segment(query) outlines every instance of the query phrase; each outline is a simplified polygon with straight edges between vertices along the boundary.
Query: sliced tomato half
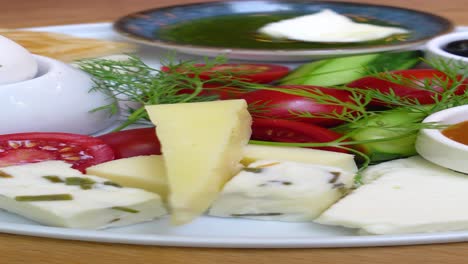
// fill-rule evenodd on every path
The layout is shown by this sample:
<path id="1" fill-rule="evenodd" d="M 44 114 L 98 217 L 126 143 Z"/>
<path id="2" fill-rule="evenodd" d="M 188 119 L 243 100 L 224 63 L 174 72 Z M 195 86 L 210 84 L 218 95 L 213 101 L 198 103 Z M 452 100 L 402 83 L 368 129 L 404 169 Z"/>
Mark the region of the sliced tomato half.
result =
<path id="1" fill-rule="evenodd" d="M 100 139 L 110 146 L 114 150 L 116 159 L 125 158 L 136 156 L 145 155 L 157 155 L 161 154 L 160 143 L 156 135 L 155 127 L 150 127 L 148 128 L 142 128 L 125 130 L 102 135 L 98 137 Z"/>
<path id="2" fill-rule="evenodd" d="M 219 64 L 206 71 L 201 73 L 199 76 L 201 79 L 208 80 L 217 75 L 221 74 L 232 75 L 233 78 L 239 79 L 243 81 L 255 83 L 270 83 L 283 77 L 289 73 L 289 68 L 285 66 L 273 64 Z M 169 68 L 163 65 L 162 71 L 168 72 Z M 197 64 L 194 66 L 205 67 L 205 64 Z M 189 77 L 191 72 L 188 72 Z M 179 70 L 183 72 L 183 69 Z"/>
<path id="3" fill-rule="evenodd" d="M 254 117 L 263 118 L 283 119 L 303 122 L 326 127 L 331 127 L 344 122 L 337 119 L 317 117 L 307 117 L 307 114 L 319 116 L 327 114 L 342 113 L 349 110 L 338 104 L 326 104 L 320 103 L 313 99 L 291 94 L 285 92 L 270 90 L 257 90 L 243 94 L 240 98 L 245 99 L 249 106 L 249 110 Z M 314 94 L 321 93 L 335 98 L 340 102 L 352 103 L 349 93 L 345 91 L 331 88 L 305 85 L 285 85 L 277 87 L 292 90 L 300 90 Z M 299 115 L 304 113 L 304 118 Z"/>
<path id="4" fill-rule="evenodd" d="M 252 134 L 251 139 L 258 140 L 275 142 L 308 143 L 313 143 L 330 142 L 340 138 L 342 135 L 329 129 L 314 125 L 297 121 L 278 119 L 272 119 L 254 118 L 252 125 Z M 338 152 L 348 152 L 345 150 L 334 147 L 321 147 L 317 148 L 320 149 Z"/>
<path id="5" fill-rule="evenodd" d="M 402 77 L 410 81 L 409 83 L 404 85 L 391 82 L 371 76 L 361 78 L 350 83 L 346 86 L 353 88 L 377 90 L 387 95 L 392 90 L 399 97 L 411 100 L 416 100 L 421 104 L 431 104 L 435 102 L 434 98 L 436 98 L 437 94 L 443 92 L 443 87 L 432 87 L 433 90 L 424 89 L 419 87 L 425 83 L 433 84 L 439 80 L 448 81 L 448 85 L 451 85 L 447 75 L 440 71 L 433 69 L 410 69 L 404 70 L 392 71 L 391 74 L 397 76 Z M 463 94 L 468 86 L 468 80 L 465 80 L 456 90 L 455 94 Z M 373 100 L 370 104 L 380 106 L 385 104 L 377 100 Z"/>
<path id="6" fill-rule="evenodd" d="M 83 172 L 87 167 L 114 159 L 114 153 L 112 149 L 101 140 L 90 136 L 66 133 L 50 133 L 35 132 L 31 133 L 26 133 L 8 134 L 0 135 L 0 167 L 40 162 L 50 160 L 61 160 L 73 164 L 73 168 L 77 169 Z"/>
<path id="7" fill-rule="evenodd" d="M 268 64 L 220 64 L 201 74 L 200 77 L 206 79 L 210 79 L 215 72 L 220 73 L 228 73 L 233 75 L 233 77 L 241 79 L 244 81 L 256 83 L 270 83 L 283 77 L 289 73 L 289 68 L 285 66 L 280 65 Z"/>
<path id="8" fill-rule="evenodd" d="M 235 87 L 226 86 L 221 84 L 213 84 L 205 83 L 203 86 L 203 90 L 197 95 L 200 96 L 217 96 L 219 100 L 237 99 L 242 97 L 246 92 L 247 94 L 246 90 L 241 88 Z M 180 94 L 190 94 L 194 92 L 194 90 L 192 89 L 183 89 L 178 92 Z"/>

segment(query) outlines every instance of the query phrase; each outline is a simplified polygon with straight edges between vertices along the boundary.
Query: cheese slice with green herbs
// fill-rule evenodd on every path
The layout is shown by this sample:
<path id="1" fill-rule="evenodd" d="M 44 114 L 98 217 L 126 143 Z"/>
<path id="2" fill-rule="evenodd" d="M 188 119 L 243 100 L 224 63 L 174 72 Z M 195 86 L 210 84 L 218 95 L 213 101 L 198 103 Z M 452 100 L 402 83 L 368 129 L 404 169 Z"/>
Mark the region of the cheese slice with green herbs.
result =
<path id="1" fill-rule="evenodd" d="M 225 183 L 240 170 L 241 166 L 239 162 L 242 158 L 243 150 L 251 135 L 251 117 L 247 110 L 247 103 L 243 100 L 227 100 L 221 101 L 173 104 L 146 106 L 151 121 L 156 125 L 156 131 L 162 147 L 162 151 L 167 173 L 170 194 L 169 199 L 173 224 L 182 224 L 187 223 L 206 211 L 215 199 Z"/>
<path id="2" fill-rule="evenodd" d="M 209 215 L 223 217 L 235 217 L 250 218 L 262 220 L 289 221 L 311 221 L 321 214 L 327 208 L 341 198 L 353 184 L 355 174 L 337 167 L 286 161 L 262 160 L 251 164 L 234 177 L 226 184 L 218 198 L 213 204 L 209 211 Z"/>
<path id="3" fill-rule="evenodd" d="M 95 229 L 126 225 L 147 221 L 167 214 L 159 195 L 139 189 L 122 187 L 115 183 L 102 178 L 90 175 L 84 175 L 79 171 L 71 168 L 69 164 L 62 161 L 46 161 L 37 163 L 6 167 L 0 169 L 0 208 L 20 215 L 46 225 L 62 227 Z"/>

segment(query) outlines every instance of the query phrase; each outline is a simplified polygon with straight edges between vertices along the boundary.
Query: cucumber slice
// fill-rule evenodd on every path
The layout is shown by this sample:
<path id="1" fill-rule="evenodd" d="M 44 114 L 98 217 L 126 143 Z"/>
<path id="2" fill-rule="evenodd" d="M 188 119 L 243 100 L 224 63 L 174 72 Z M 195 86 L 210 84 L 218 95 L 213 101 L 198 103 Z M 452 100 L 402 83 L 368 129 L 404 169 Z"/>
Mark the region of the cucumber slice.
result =
<path id="1" fill-rule="evenodd" d="M 331 86 L 344 84 L 366 76 L 367 72 L 366 69 L 370 69 L 378 71 L 407 69 L 412 67 L 418 63 L 423 54 L 419 51 L 406 51 L 404 52 L 395 52 L 377 53 L 344 57 L 321 60 L 305 64 L 299 67 L 281 80 L 278 83 L 282 85 L 304 85 Z"/>
<path id="2" fill-rule="evenodd" d="M 354 133 L 351 138 L 355 141 L 360 141 L 375 140 L 387 138 L 392 138 L 404 135 L 411 131 L 404 129 L 405 125 L 419 123 L 424 119 L 425 115 L 423 112 L 419 113 L 396 109 L 383 112 L 370 118 L 371 119 L 365 121 L 363 120 L 353 124 L 341 132 L 347 133 L 346 129 L 350 129 Z M 372 162 L 378 162 L 398 158 L 411 156 L 416 154 L 415 144 L 417 133 L 415 132 L 403 137 L 396 139 L 378 142 L 360 144 L 358 148 L 368 155 Z M 401 129 L 388 129 L 389 127 L 399 128 Z"/>

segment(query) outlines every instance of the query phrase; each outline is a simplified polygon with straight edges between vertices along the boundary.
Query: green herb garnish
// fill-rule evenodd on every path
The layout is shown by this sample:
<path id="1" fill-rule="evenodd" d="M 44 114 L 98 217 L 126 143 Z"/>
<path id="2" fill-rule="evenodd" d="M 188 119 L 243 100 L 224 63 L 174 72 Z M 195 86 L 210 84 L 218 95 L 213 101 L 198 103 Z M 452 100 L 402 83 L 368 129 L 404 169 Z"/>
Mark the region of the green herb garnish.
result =
<path id="1" fill-rule="evenodd" d="M 104 183 L 103 181 L 103 185 L 114 186 L 112 187 L 122 188 L 122 186 L 117 183 L 110 181 L 105 181 Z"/>
<path id="2" fill-rule="evenodd" d="M 130 213 L 139 213 L 139 210 L 132 209 L 132 208 L 117 206 L 113 207 L 110 208 L 116 210 L 117 210 Z"/>
<path id="3" fill-rule="evenodd" d="M 273 213 L 253 213 L 237 214 L 231 214 L 231 216 L 236 217 L 247 217 L 252 216 L 250 217 L 261 216 L 276 216 L 283 215 L 283 213 L 271 212 Z"/>
<path id="4" fill-rule="evenodd" d="M 52 194 L 48 195 L 44 195 L 26 196 L 16 196 L 15 199 L 17 201 L 22 202 L 26 202 L 45 201 L 56 201 L 73 200 L 73 199 L 72 195 L 68 194 Z"/>
<path id="5" fill-rule="evenodd" d="M 247 168 L 243 168 L 242 170 L 248 172 L 257 173 L 261 173 L 263 169 L 261 168 L 257 168 L 245 167 Z"/>
<path id="6" fill-rule="evenodd" d="M 91 189 L 96 182 L 93 180 L 89 178 L 79 177 L 67 177 L 65 180 L 65 184 L 68 185 L 76 186 L 80 186 L 81 189 L 86 190 Z"/>
<path id="7" fill-rule="evenodd" d="M 62 183 L 64 182 L 60 177 L 51 175 L 46 175 L 48 176 L 43 176 L 43 178 L 48 180 L 53 183 Z"/>
<path id="8" fill-rule="evenodd" d="M 164 70 L 153 68 L 147 65 L 140 59 L 131 55 L 128 60 L 120 61 L 101 59 L 82 60 L 78 62 L 79 67 L 90 74 L 94 77 L 95 86 L 92 91 L 98 91 L 108 95 L 112 98 L 116 97 L 125 99 L 117 99 L 112 103 L 93 110 L 108 110 L 113 114 L 117 114 L 119 109 L 118 100 L 130 101 L 138 104 L 141 106 L 129 109 L 129 115 L 124 123 L 114 130 L 118 131 L 130 125 L 139 121 L 150 121 L 144 107 L 146 105 L 209 101 L 217 100 L 218 96 L 210 96 L 200 95 L 205 85 L 210 84 L 224 84 L 217 89 L 225 87 L 247 87 L 251 84 L 238 79 L 232 79 L 233 74 L 223 71 L 222 74 L 214 73 L 209 80 L 200 78 L 200 74 L 207 71 L 217 64 L 225 63 L 226 59 L 221 56 L 213 60 L 205 60 L 204 66 L 200 66 L 196 63 L 192 61 L 188 61 L 175 63 L 173 58 L 170 56 L 163 62 Z"/>

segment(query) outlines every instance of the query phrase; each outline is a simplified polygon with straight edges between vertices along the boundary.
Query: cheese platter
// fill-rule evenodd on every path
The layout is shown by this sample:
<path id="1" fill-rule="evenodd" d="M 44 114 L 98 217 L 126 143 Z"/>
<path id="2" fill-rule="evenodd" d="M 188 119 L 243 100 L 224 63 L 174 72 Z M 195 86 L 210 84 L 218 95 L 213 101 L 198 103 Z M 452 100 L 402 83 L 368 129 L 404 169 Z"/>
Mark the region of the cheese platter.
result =
<path id="1" fill-rule="evenodd" d="M 7 233 L 99 242 L 170 246 L 209 247 L 269 248 L 298 248 L 380 246 L 456 242 L 468 240 L 468 232 L 451 230 L 426 233 L 403 233 L 372 235 L 363 233 L 361 229 L 340 227 L 309 222 L 288 222 L 272 221 L 238 218 L 228 218 L 220 217 L 219 211 L 211 216 L 203 215 L 184 225 L 174 226 L 174 220 L 167 216 L 147 222 L 98 230 L 46 226 L 6 211 L 0 211 L 0 231 Z M 111 23 L 98 23 L 60 26 L 26 29 L 34 31 L 43 31 L 68 34 L 73 36 L 116 41 L 123 41 L 122 37 L 113 31 Z M 163 59 L 167 51 L 163 49 L 142 45 L 137 48 L 137 56 L 141 58 L 144 63 L 154 68 L 161 68 Z M 118 124 L 109 125 L 104 129 L 96 133 L 89 133 L 97 136 L 105 135 L 127 120 L 128 115 L 121 115 Z M 203 62 L 204 58 L 193 55 L 178 54 L 178 60 L 194 60 L 198 62 Z M 151 123 L 130 124 L 129 129 L 151 126 Z M 301 64 L 293 62 L 281 63 L 288 68 L 296 68 Z M 230 63 L 240 63 L 233 59 Z M 456 29 L 463 32 L 466 28 Z"/>

